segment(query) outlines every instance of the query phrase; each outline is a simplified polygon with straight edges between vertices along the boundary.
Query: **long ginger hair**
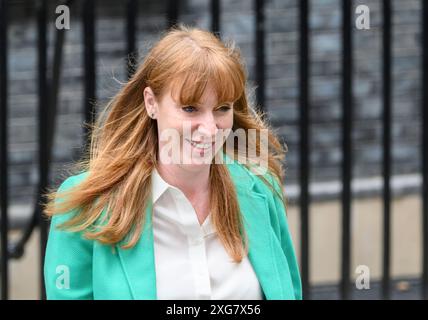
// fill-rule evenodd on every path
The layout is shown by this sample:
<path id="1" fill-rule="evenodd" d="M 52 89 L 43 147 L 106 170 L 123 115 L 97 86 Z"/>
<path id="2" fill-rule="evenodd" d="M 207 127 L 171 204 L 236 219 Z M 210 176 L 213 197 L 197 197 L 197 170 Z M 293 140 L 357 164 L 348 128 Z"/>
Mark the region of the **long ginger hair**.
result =
<path id="1" fill-rule="evenodd" d="M 46 194 L 45 215 L 49 217 L 79 208 L 78 213 L 58 227 L 73 232 L 83 232 L 85 238 L 99 241 L 104 244 L 114 245 L 126 239 L 123 249 L 132 248 L 139 239 L 146 216 L 146 209 L 151 199 L 151 176 L 158 159 L 158 137 L 156 121 L 147 114 L 144 102 L 143 89 L 149 86 L 157 97 L 162 97 L 168 88 L 178 89 L 181 105 L 190 105 L 199 102 L 209 81 L 213 84 L 219 101 L 233 101 L 234 122 L 232 130 L 268 129 L 268 169 L 281 187 L 283 179 L 282 163 L 286 150 L 264 120 L 264 114 L 254 111 L 256 106 L 251 105 L 246 69 L 239 50 L 232 41 L 224 42 L 210 32 L 181 24 L 166 31 L 150 50 L 132 77 L 109 102 L 90 129 L 90 144 L 79 161 L 73 164 L 71 171 L 75 173 L 88 172 L 87 176 L 79 185 L 62 193 L 50 188 Z M 211 219 L 220 239 L 231 258 L 238 263 L 248 252 L 248 245 L 234 185 L 226 164 L 213 164 L 210 168 L 210 189 Z M 247 140 L 247 147 L 260 151 L 260 141 Z M 109 212 L 101 226 L 97 224 L 104 208 Z M 273 185 L 265 177 L 260 178 L 275 192 Z M 59 197 L 64 201 L 54 201 Z"/>

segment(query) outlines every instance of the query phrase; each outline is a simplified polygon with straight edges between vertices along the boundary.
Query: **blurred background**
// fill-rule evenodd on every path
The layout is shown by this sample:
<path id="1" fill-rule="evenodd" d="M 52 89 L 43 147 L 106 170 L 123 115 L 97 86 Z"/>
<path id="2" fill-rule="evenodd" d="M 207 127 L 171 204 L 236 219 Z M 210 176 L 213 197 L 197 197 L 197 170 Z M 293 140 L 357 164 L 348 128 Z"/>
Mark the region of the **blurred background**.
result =
<path id="1" fill-rule="evenodd" d="M 58 186 L 64 179 L 67 166 L 80 157 L 85 141 L 84 121 L 91 121 L 135 71 L 128 62 L 139 61 L 164 30 L 178 22 L 211 30 L 225 40 L 235 41 L 245 59 L 250 85 L 256 87 L 254 99 L 288 148 L 284 189 L 289 203 L 287 214 L 300 265 L 305 299 L 428 299 L 428 191 L 428 125 L 427 121 L 428 95 L 428 4 L 422 0 L 216 0 L 122 0 L 68 0 L 0 0 L 0 133 L 1 289 L 2 299 L 44 299 L 42 267 L 48 224 L 40 216 L 41 191 L 47 187 Z"/>

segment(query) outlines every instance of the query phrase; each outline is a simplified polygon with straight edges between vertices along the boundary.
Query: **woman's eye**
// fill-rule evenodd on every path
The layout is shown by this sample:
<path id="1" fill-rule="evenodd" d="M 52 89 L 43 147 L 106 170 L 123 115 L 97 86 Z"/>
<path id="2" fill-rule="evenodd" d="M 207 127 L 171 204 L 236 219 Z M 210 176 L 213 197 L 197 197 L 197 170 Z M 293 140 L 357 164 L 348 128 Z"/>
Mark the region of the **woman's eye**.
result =
<path id="1" fill-rule="evenodd" d="M 197 111 L 197 109 L 193 106 L 185 106 L 187 107 L 183 107 L 182 110 L 188 113 L 191 113 Z"/>
<path id="2" fill-rule="evenodd" d="M 217 109 L 219 111 L 226 112 L 231 109 L 231 107 L 226 105 L 224 106 L 223 106 Z"/>

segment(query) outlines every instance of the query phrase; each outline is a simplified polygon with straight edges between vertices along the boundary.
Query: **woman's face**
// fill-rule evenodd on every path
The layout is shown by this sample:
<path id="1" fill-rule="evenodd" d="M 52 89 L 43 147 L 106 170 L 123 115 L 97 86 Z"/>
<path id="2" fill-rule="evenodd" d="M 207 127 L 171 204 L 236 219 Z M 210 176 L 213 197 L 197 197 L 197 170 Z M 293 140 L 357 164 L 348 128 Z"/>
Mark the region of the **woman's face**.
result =
<path id="1" fill-rule="evenodd" d="M 218 104 L 216 93 L 209 83 L 201 99 L 200 105 L 180 105 L 178 101 L 171 96 L 171 90 L 167 91 L 160 100 L 156 100 L 150 87 L 146 87 L 144 91 L 145 104 L 149 115 L 155 114 L 153 118 L 157 121 L 159 147 L 158 154 L 162 163 L 167 164 L 171 164 L 171 162 L 180 166 L 193 167 L 197 165 L 210 164 L 214 156 L 221 148 L 232 128 L 233 124 L 233 103 L 230 102 Z"/>

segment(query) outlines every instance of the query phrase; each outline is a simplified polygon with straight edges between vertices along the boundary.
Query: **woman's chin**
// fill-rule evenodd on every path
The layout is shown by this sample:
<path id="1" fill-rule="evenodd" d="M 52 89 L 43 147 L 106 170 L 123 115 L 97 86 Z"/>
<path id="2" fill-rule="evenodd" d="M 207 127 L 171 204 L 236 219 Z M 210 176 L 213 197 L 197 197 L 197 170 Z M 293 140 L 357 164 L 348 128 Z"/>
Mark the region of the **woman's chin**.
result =
<path id="1" fill-rule="evenodd" d="M 208 165 L 212 163 L 214 158 L 214 155 L 212 154 L 212 150 L 208 150 L 204 151 L 194 150 L 191 154 L 187 153 L 186 156 L 186 163 L 193 165 Z"/>
<path id="2" fill-rule="evenodd" d="M 200 154 L 194 154 L 191 156 L 186 157 L 185 161 L 183 161 L 183 164 L 190 166 L 204 166 L 208 165 L 212 163 L 213 158 L 211 155 L 207 155 L 205 152 L 205 154 L 201 156 Z"/>

